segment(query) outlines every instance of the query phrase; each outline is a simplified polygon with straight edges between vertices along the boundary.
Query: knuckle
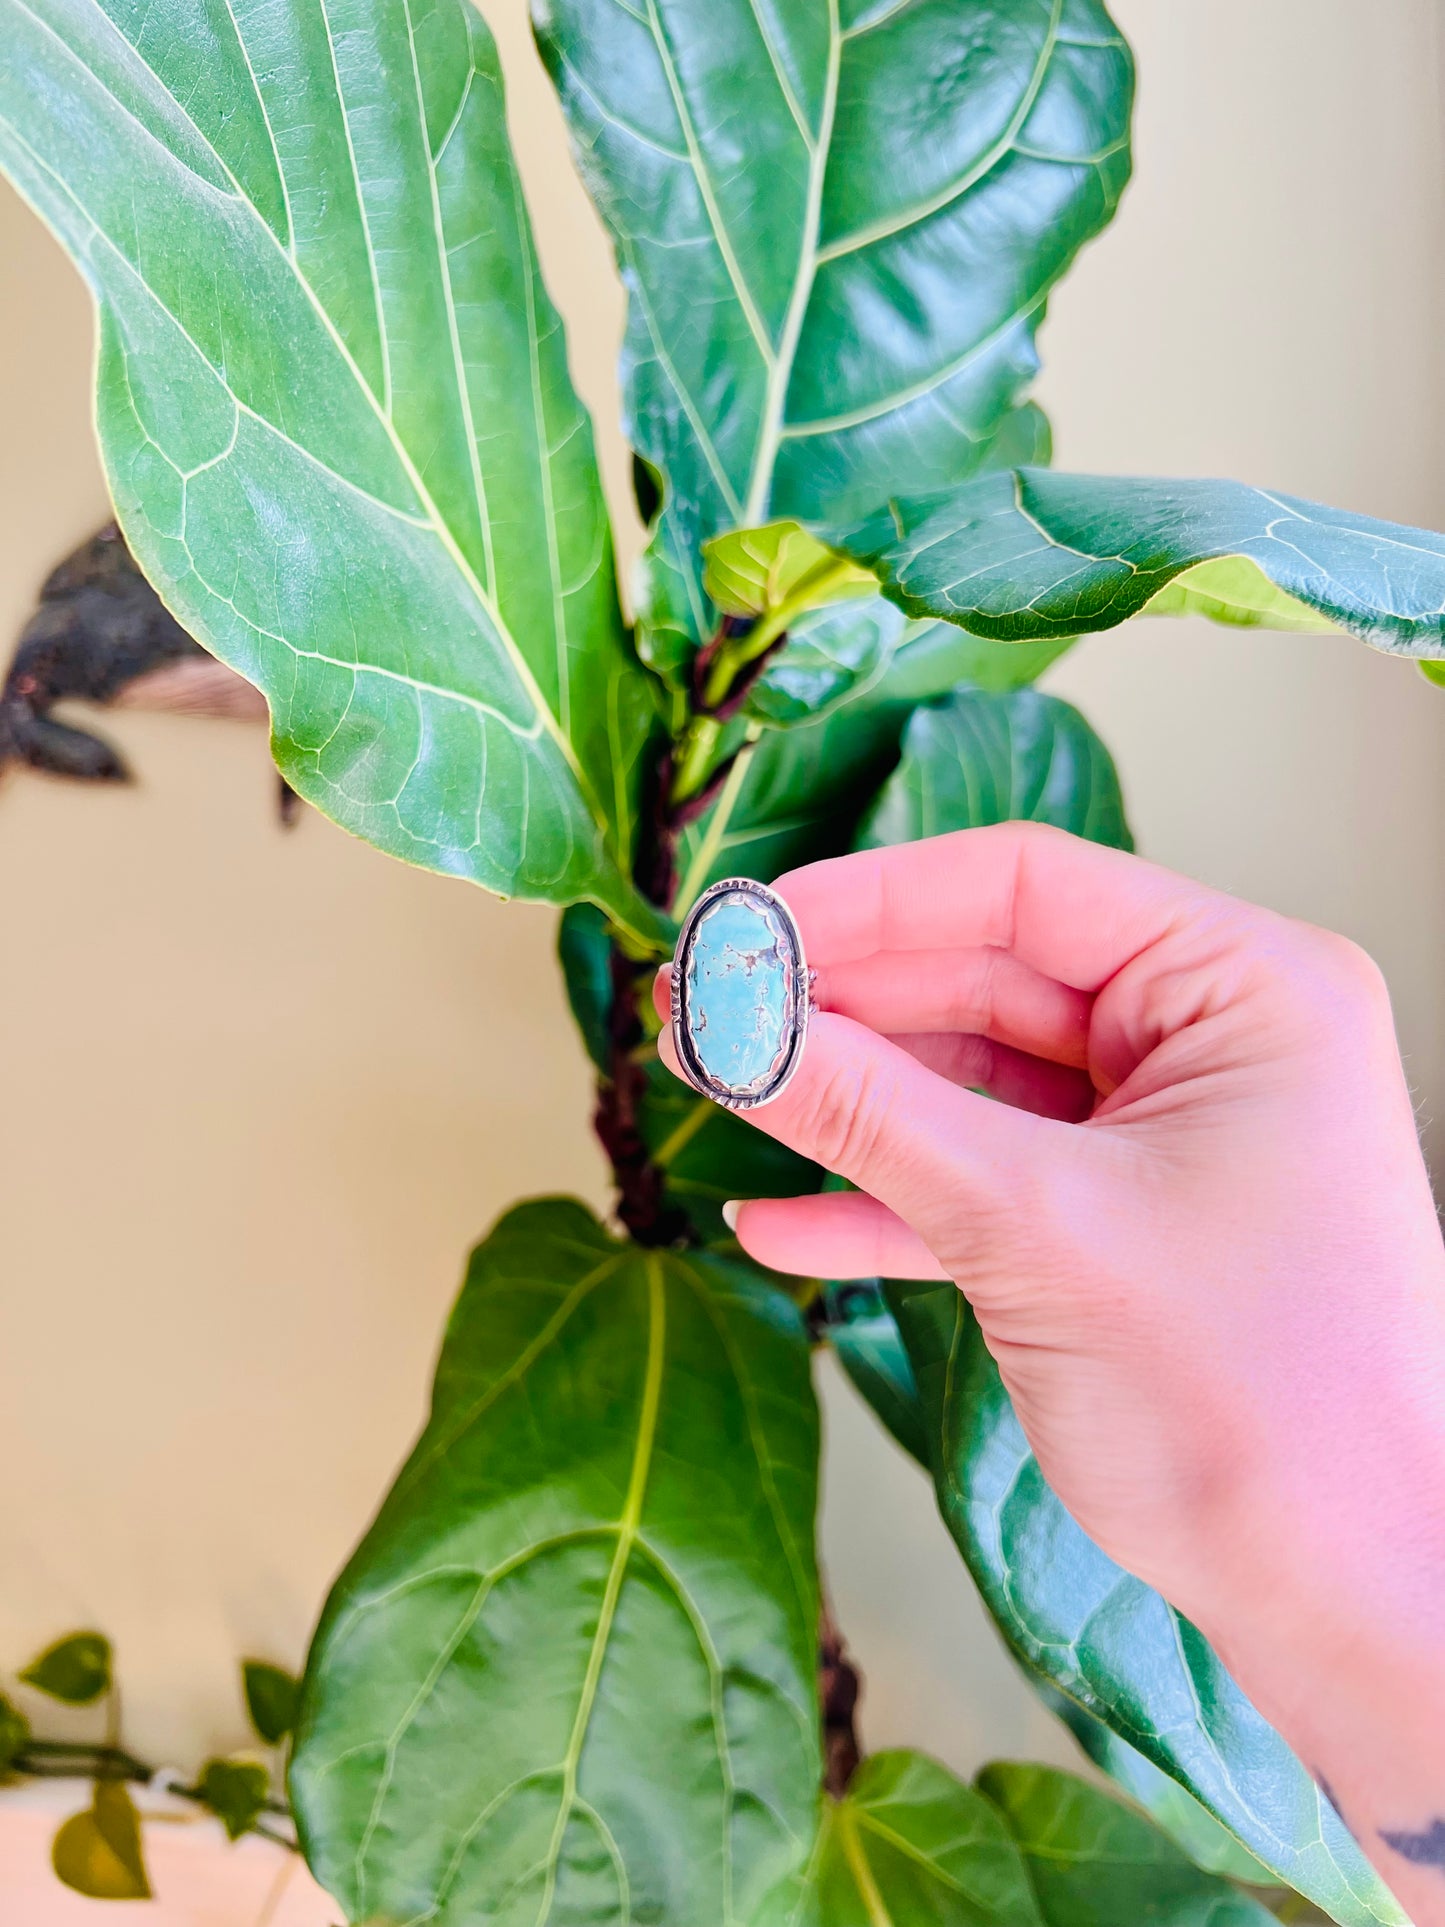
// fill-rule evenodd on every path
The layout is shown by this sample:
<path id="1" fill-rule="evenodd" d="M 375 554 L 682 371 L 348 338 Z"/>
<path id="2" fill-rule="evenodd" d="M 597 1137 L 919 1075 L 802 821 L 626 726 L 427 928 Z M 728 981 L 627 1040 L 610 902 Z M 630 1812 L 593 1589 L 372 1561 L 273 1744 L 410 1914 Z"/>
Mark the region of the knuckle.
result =
<path id="1" fill-rule="evenodd" d="M 841 1065 L 829 1070 L 809 1099 L 804 1129 L 814 1157 L 828 1168 L 847 1176 L 876 1170 L 886 1138 L 887 1096 L 876 1073 L 867 1066 Z"/>

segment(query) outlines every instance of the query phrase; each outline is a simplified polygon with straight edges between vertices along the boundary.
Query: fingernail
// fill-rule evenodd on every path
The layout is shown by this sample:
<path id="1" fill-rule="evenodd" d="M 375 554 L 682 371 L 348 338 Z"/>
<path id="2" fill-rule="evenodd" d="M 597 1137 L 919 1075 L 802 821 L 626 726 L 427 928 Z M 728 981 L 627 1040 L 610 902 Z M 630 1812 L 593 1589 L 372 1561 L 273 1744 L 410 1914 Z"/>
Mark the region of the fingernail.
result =
<path id="1" fill-rule="evenodd" d="M 721 1208 L 721 1214 L 725 1224 L 729 1230 L 736 1230 L 740 1208 L 740 1201 L 726 1201 Z"/>

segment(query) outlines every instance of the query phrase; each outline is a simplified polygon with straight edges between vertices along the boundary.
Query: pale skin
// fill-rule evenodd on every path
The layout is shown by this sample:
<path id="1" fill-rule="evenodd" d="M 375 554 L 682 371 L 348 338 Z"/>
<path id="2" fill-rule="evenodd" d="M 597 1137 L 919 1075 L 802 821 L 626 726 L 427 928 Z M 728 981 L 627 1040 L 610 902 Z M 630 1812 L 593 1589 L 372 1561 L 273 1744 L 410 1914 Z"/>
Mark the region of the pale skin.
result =
<path id="1" fill-rule="evenodd" d="M 857 1192 L 740 1202 L 735 1231 L 746 1252 L 775 1269 L 810 1276 L 952 1279 L 971 1301 L 1047 1479 L 1083 1527 L 1119 1562 L 1159 1590 L 1207 1633 L 1240 1683 L 1319 1779 L 1418 1927 L 1445 1927 L 1445 1254 L 1381 974 L 1350 942 L 1041 826 L 1010 824 L 815 864 L 778 879 L 818 973 L 818 1010 L 795 1081 L 750 1121 L 858 1186 Z"/>

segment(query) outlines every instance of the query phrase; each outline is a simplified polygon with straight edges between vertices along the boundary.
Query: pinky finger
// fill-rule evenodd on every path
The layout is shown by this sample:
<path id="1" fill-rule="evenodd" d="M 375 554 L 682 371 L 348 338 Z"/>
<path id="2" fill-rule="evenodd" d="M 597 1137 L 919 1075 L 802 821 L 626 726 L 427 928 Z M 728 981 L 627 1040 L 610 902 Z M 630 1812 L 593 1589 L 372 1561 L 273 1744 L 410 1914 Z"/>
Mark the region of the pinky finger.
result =
<path id="1" fill-rule="evenodd" d="M 860 1192 L 832 1192 L 787 1199 L 758 1199 L 740 1205 L 733 1229 L 748 1256 L 775 1271 L 831 1279 L 878 1278 L 941 1280 L 947 1276 L 922 1239 L 899 1217 L 870 1196 Z"/>

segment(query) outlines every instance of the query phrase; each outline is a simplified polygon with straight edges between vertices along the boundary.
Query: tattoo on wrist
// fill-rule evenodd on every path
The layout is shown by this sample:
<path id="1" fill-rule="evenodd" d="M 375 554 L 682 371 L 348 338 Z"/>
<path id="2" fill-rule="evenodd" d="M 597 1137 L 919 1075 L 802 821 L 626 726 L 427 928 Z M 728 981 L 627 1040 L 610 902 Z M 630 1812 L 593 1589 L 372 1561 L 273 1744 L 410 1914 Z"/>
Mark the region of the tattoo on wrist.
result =
<path id="1" fill-rule="evenodd" d="M 1435 1867 L 1445 1872 L 1445 1820 L 1437 1816 L 1426 1830 L 1415 1832 L 1380 1829 L 1380 1839 L 1395 1852 L 1415 1865 Z"/>

